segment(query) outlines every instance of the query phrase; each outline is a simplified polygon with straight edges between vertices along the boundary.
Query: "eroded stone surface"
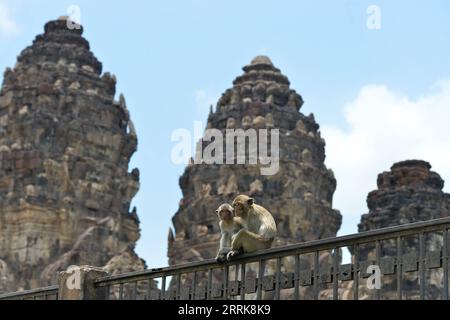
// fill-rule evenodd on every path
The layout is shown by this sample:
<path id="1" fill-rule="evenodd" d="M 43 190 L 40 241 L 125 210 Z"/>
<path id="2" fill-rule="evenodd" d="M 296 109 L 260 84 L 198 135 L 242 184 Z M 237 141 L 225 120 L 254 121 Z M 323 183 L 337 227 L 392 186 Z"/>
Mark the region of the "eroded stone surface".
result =
<path id="1" fill-rule="evenodd" d="M 450 203 L 450 195 L 446 194 L 442 191 L 444 184 L 443 179 L 435 172 L 431 171 L 431 165 L 425 161 L 415 160 L 409 160 L 394 164 L 389 172 L 384 172 L 379 175 L 377 181 L 378 189 L 371 192 L 368 196 L 367 201 L 369 213 L 362 216 L 361 221 L 358 227 L 360 232 L 364 231 L 409 223 L 445 217 L 449 215 Z"/>
<path id="2" fill-rule="evenodd" d="M 325 144 L 313 115 L 306 116 L 299 112 L 303 102 L 301 96 L 291 89 L 289 81 L 272 63 L 268 57 L 257 57 L 249 65 L 244 67 L 244 74 L 236 78 L 231 89 L 226 90 L 218 102 L 216 110 L 208 116 L 208 128 L 215 128 L 221 130 L 238 128 L 245 129 L 280 129 L 280 169 L 277 174 L 270 176 L 261 175 L 260 165 L 226 165 L 189 164 L 179 181 L 183 194 L 179 209 L 173 218 L 174 231 L 170 230 L 168 256 L 171 265 L 213 258 L 217 251 L 220 237 L 217 218 L 215 211 L 220 204 L 230 201 L 239 194 L 248 194 L 255 198 L 256 202 L 270 210 L 274 215 L 278 228 L 278 236 L 275 246 L 335 236 L 341 224 L 341 214 L 332 208 L 332 199 L 336 186 L 336 181 L 332 172 L 324 166 Z"/>
<path id="3" fill-rule="evenodd" d="M 107 72 L 102 75 L 102 65 L 89 49 L 89 42 L 82 37 L 82 29 L 69 30 L 63 18 L 45 24 L 45 33 L 37 36 L 32 45 L 22 51 L 14 68 L 6 69 L 0 96 L 0 274 L 0 291 L 11 291 L 38 287 L 56 283 L 57 271 L 66 270 L 69 265 L 85 265 L 102 266 L 133 249 L 140 236 L 139 221 L 135 211 L 130 212 L 130 201 L 139 189 L 139 170 L 128 171 L 129 160 L 137 148 L 137 138 L 122 95 L 119 102 L 114 101 L 116 78 Z M 142 269 L 146 264 L 135 255 L 127 263 L 131 269 Z"/>
<path id="4" fill-rule="evenodd" d="M 358 227 L 360 232 L 446 217 L 450 215 L 450 195 L 443 192 L 444 180 L 435 172 L 431 171 L 431 165 L 427 162 L 419 160 L 406 160 L 393 165 L 390 171 L 379 174 L 377 182 L 378 189 L 370 192 L 367 198 L 369 213 L 362 215 L 361 222 Z M 426 265 L 425 280 L 425 299 L 442 299 L 443 274 L 442 269 L 429 269 Z M 402 299 L 420 299 L 418 272 L 407 272 L 403 265 L 402 280 Z M 437 233 L 425 233 L 424 238 L 424 256 L 433 252 L 442 251 L 443 245 L 442 232 Z M 382 276 L 382 289 L 379 294 L 381 299 L 398 299 L 396 278 L 392 276 Z M 415 255 L 418 262 L 419 254 L 419 236 L 402 238 L 402 254 Z M 380 258 L 390 257 L 397 258 L 397 246 L 396 239 L 380 241 Z M 361 245 L 359 251 L 360 261 L 376 261 L 376 252 L 374 245 Z M 360 299 L 371 299 L 375 297 L 375 291 L 367 288 L 365 278 L 359 287 Z M 340 290 L 341 297 L 351 297 L 353 292 L 352 281 L 343 284 Z M 332 298 L 332 290 L 325 290 L 322 294 L 322 298 Z"/>
<path id="5" fill-rule="evenodd" d="M 416 222 L 448 217 L 450 213 L 450 195 L 443 192 L 444 181 L 438 173 L 431 171 L 430 163 L 420 160 L 406 160 L 393 165 L 390 171 L 381 173 L 377 181 L 378 189 L 369 193 L 367 200 L 369 212 L 361 217 L 361 222 L 358 227 L 360 232 L 365 231 Z M 427 271 L 425 283 L 425 299 L 437 299 L 441 297 L 442 285 L 442 269 Z M 403 273 L 403 299 L 416 299 L 420 298 L 418 273 Z M 424 255 L 433 251 L 442 250 L 443 244 L 442 234 L 424 234 Z M 419 236 L 403 239 L 402 244 L 404 253 L 415 254 L 419 258 Z M 384 289 L 383 295 L 389 298 L 397 298 L 395 280 L 384 277 L 383 285 Z M 381 256 L 396 256 L 396 241 L 382 241 L 381 250 Z M 369 260 L 374 260 L 375 252 L 368 247 L 361 253 Z"/>

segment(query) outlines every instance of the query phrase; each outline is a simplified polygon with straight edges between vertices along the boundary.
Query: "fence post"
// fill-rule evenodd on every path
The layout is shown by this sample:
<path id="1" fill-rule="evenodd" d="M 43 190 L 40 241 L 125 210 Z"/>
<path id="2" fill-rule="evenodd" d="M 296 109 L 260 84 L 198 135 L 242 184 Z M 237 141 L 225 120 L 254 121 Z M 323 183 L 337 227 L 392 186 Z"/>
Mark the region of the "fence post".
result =
<path id="1" fill-rule="evenodd" d="M 89 266 L 70 266 L 67 270 L 59 273 L 58 278 L 58 284 L 59 288 L 58 295 L 58 300 L 107 300 L 107 288 L 105 287 L 95 288 L 94 283 L 95 279 L 108 275 L 108 273 L 101 268 Z"/>

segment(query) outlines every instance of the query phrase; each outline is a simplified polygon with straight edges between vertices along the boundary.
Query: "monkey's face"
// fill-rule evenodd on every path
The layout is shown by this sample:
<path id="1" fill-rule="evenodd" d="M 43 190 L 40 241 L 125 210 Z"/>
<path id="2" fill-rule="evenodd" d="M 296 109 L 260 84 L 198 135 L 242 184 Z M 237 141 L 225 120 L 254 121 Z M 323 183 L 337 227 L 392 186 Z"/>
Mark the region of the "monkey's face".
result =
<path id="1" fill-rule="evenodd" d="M 221 220 L 227 221 L 232 220 L 234 216 L 233 212 L 228 209 L 223 209 L 219 211 L 218 210 L 218 215 Z"/>
<path id="2" fill-rule="evenodd" d="M 253 199 L 246 196 L 238 196 L 233 202 L 233 207 L 235 215 L 235 216 L 239 217 L 244 218 L 246 217 L 248 212 L 252 205 L 253 205 L 254 201 Z"/>
<path id="3" fill-rule="evenodd" d="M 224 204 L 226 205 L 221 205 L 217 211 L 216 209 L 216 213 L 217 213 L 220 220 L 223 220 L 228 221 L 233 219 L 234 215 L 234 211 L 232 206 L 228 204 Z"/>
<path id="4" fill-rule="evenodd" d="M 235 202 L 237 201 L 233 202 L 233 206 L 235 213 L 236 216 L 238 217 L 242 217 L 246 212 L 247 211 L 244 204 L 241 202 Z"/>

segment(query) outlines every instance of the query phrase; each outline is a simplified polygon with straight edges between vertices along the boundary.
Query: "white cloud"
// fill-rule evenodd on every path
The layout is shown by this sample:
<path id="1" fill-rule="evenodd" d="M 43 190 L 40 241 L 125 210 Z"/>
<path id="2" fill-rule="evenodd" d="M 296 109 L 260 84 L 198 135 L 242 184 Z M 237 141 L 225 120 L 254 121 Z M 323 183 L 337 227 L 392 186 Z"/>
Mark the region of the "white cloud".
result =
<path id="1" fill-rule="evenodd" d="M 347 130 L 331 126 L 323 126 L 322 131 L 327 144 L 326 150 L 327 156 L 326 165 L 334 171 L 338 184 L 334 199 L 334 207 L 338 208 L 344 216 L 343 233 L 354 232 L 362 214 L 368 212 L 366 201 L 367 194 L 376 188 L 377 175 L 384 171 L 388 171 L 394 162 L 410 159 L 421 159 L 430 162 L 436 172 L 450 185 L 450 80 L 437 82 L 428 93 L 413 100 L 406 95 L 394 92 L 384 85 L 368 85 L 363 87 L 354 101 L 347 104 L 344 108 L 345 119 L 348 125 Z"/>
<path id="2" fill-rule="evenodd" d="M 9 3 L 5 0 L 0 0 L 0 36 L 8 37 L 17 35 L 20 31 L 19 27 L 12 17 L 12 15 Z"/>

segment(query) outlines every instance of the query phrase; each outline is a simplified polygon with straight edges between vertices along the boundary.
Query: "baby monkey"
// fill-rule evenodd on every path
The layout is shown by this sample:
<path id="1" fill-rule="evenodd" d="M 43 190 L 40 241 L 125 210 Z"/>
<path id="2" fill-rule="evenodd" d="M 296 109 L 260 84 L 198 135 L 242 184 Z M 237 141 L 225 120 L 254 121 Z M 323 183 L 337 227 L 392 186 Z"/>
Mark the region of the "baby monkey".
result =
<path id="1" fill-rule="evenodd" d="M 222 263 L 226 261 L 228 252 L 230 252 L 231 248 L 231 244 L 233 236 L 239 232 L 243 227 L 240 217 L 235 217 L 233 207 L 229 204 L 226 203 L 221 205 L 216 211 L 217 214 L 220 220 L 219 224 L 221 233 L 221 237 L 219 250 L 216 259 L 217 262 Z"/>

